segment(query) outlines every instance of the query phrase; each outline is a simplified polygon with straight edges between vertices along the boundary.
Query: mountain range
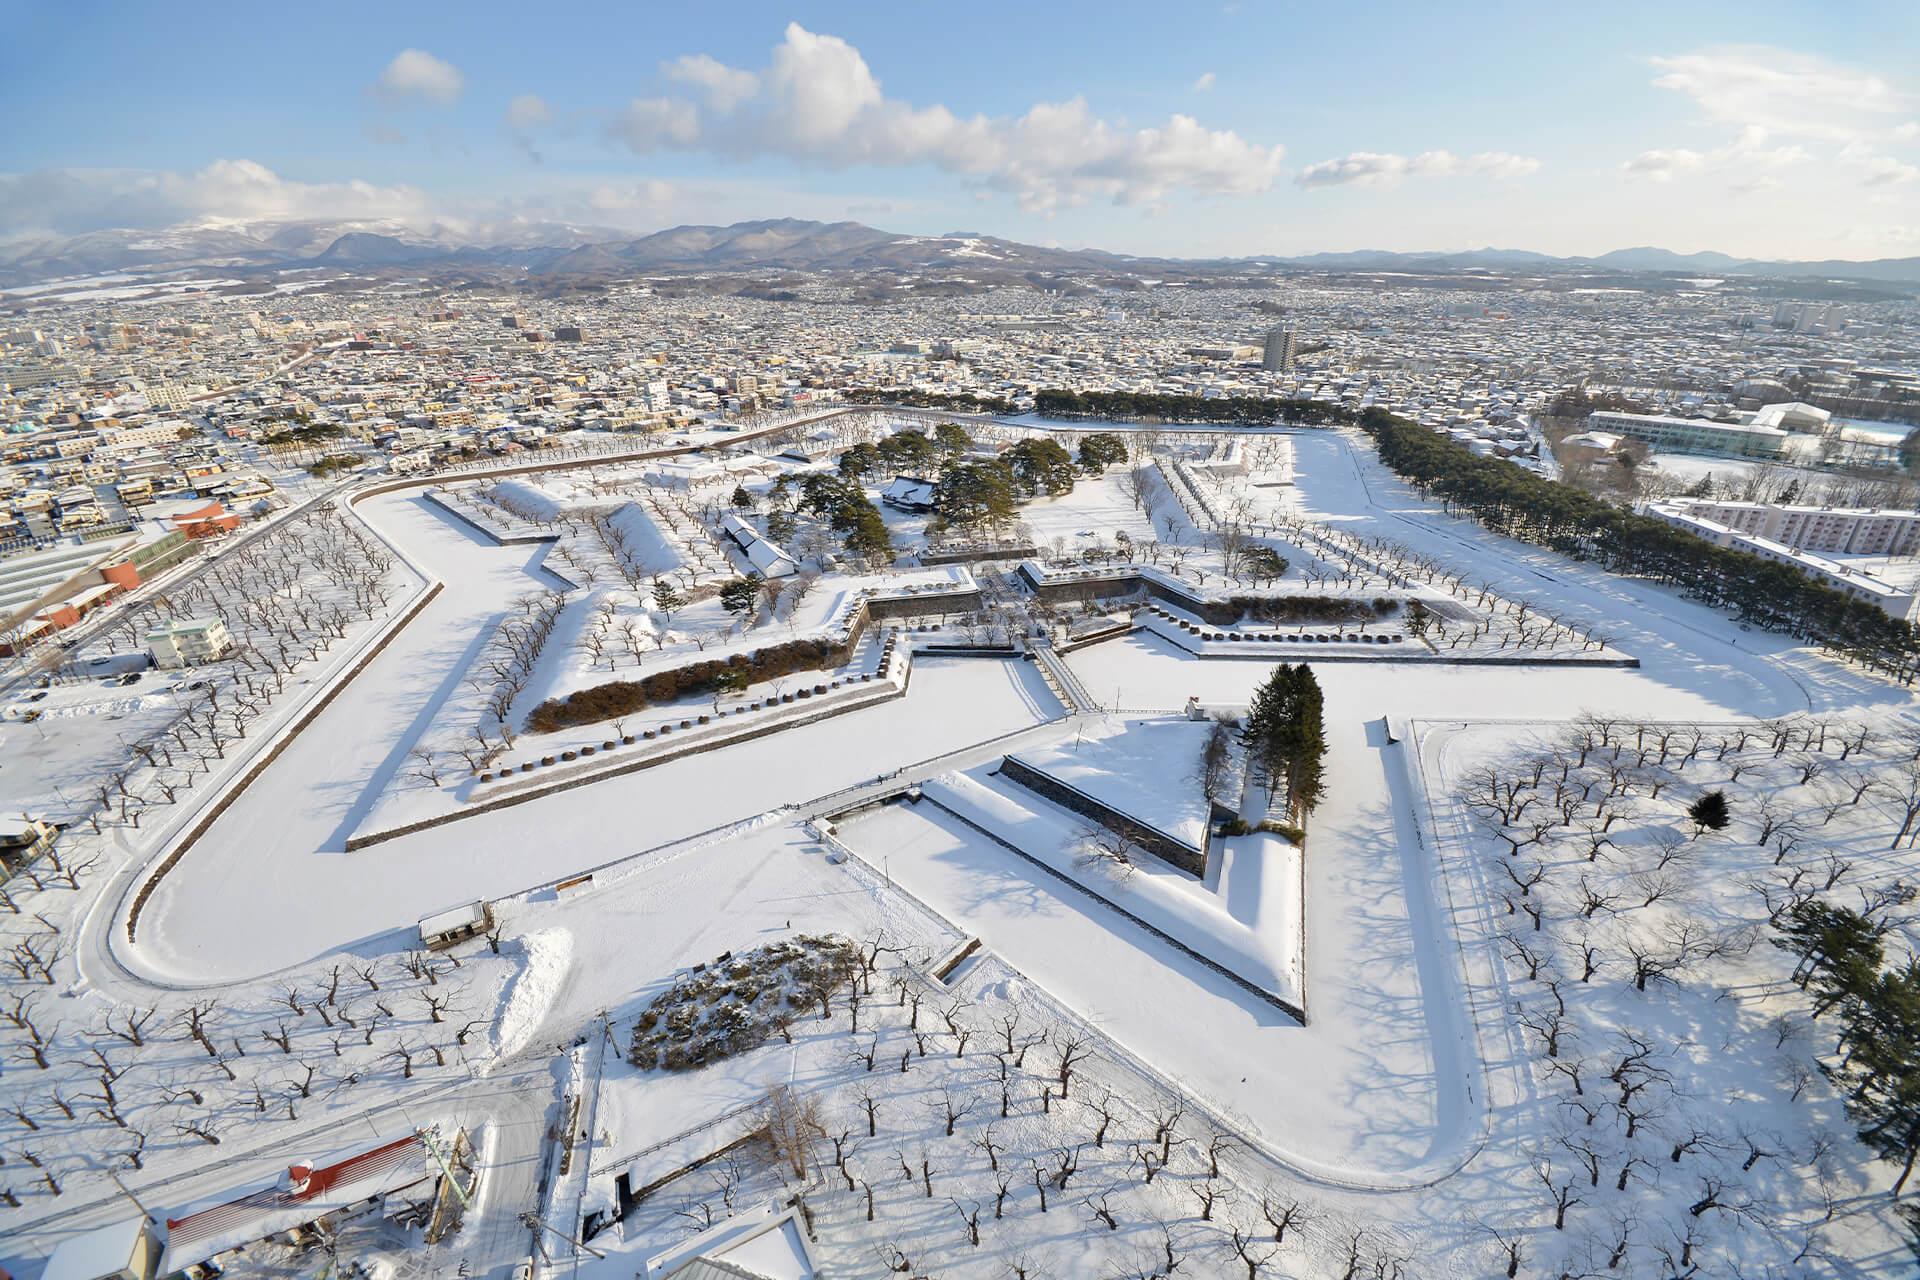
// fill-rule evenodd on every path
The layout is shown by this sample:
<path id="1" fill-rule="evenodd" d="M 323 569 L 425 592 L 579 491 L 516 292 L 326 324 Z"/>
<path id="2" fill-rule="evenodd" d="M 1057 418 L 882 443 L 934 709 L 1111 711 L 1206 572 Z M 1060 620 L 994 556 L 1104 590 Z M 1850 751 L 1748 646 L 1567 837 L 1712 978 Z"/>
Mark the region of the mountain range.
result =
<path id="1" fill-rule="evenodd" d="M 1920 258 L 1805 262 L 1744 259 L 1716 252 L 1680 253 L 1649 247 L 1620 249 L 1594 257 L 1566 257 L 1494 248 L 1454 252 L 1359 251 L 1298 256 L 1201 259 L 1145 258 L 1095 250 L 1048 248 L 975 233 L 920 236 L 888 232 L 856 223 L 776 219 L 721 226 L 680 226 L 640 236 L 609 228 L 543 222 L 407 225 L 382 221 L 211 222 L 156 231 L 100 230 L 76 236 L 0 241 L 0 289 L 76 276 L 187 271 L 253 273 L 287 270 L 489 269 L 560 278 L 777 269 L 806 271 L 1093 274 L 1097 275 L 1236 274 L 1290 271 L 1446 273 L 1557 273 L 1566 272 L 1709 273 L 1920 284 Z"/>

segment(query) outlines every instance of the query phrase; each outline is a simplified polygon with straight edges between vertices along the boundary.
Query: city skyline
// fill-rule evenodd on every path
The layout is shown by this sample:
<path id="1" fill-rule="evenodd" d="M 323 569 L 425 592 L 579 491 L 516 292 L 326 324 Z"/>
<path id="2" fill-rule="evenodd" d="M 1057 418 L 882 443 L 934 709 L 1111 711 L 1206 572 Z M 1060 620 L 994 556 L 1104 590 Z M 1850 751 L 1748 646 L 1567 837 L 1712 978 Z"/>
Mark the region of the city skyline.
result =
<path id="1" fill-rule="evenodd" d="M 505 11 L 452 23 L 451 11 L 279 13 L 175 24 L 128 7 L 82 29 L 46 5 L 21 14 L 5 93 L 13 116 L 45 125 L 15 132 L 0 151 L 0 240 L 100 230 L 312 217 L 437 222 L 559 221 L 631 231 L 782 216 L 857 221 L 922 235 L 965 229 L 1034 243 L 1179 257 L 1501 247 L 1579 256 L 1642 244 L 1755 258 L 1890 258 L 1920 252 L 1920 81 L 1909 72 L 1915 23 L 1893 6 L 1837 29 L 1793 8 L 1637 10 L 1549 18 L 1489 8 L 1473 23 L 1393 5 L 1357 18 L 1245 4 L 1176 13 L 1147 9 L 982 10 L 973 35 L 934 15 L 747 5 L 722 29 L 685 15 L 579 10 L 557 28 L 516 25 Z"/>

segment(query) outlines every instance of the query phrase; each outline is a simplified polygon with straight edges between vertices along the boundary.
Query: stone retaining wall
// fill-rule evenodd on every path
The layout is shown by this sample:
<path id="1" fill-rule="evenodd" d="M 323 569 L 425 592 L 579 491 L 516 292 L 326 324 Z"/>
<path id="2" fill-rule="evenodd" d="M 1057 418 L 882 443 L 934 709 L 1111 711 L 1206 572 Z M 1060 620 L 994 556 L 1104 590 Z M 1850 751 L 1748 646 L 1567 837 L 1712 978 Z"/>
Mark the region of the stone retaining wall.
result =
<path id="1" fill-rule="evenodd" d="M 1034 768 L 1012 755 L 1005 755 L 997 772 L 1050 801 L 1091 820 L 1174 866 L 1198 877 L 1204 877 L 1209 851 L 1207 847 L 1196 848 L 1088 794 Z M 1203 842 L 1210 846 L 1211 823 L 1203 827 Z"/>
<path id="2" fill-rule="evenodd" d="M 1006 560 L 1026 560 L 1038 555 L 1039 548 L 1031 546 L 979 549 L 928 550 L 920 552 L 917 558 L 922 565 L 933 566 L 948 564 Z"/>
<path id="3" fill-rule="evenodd" d="M 1305 1025 L 1309 1020 L 1304 1004 L 1295 1004 L 1256 984 L 1206 956 L 1102 895 L 1086 884 L 1039 859 L 973 820 L 929 796 L 923 796 L 920 802 L 928 804 L 1015 855 L 1047 875 L 1089 897 L 1198 964 L 1224 978 Z"/>
<path id="4" fill-rule="evenodd" d="M 889 596 L 871 599 L 865 602 L 865 608 L 873 619 L 879 619 L 931 615 L 965 614 L 979 612 L 982 606 L 982 595 L 978 587 L 962 591 L 932 592 L 916 595 Z"/>

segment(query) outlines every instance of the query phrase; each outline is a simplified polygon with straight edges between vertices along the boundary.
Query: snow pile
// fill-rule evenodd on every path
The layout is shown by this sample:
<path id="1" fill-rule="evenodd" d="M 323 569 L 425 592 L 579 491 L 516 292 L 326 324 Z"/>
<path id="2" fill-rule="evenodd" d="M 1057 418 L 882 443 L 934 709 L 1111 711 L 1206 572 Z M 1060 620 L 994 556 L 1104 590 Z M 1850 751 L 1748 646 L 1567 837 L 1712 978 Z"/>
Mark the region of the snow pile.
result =
<path id="1" fill-rule="evenodd" d="M 517 943 L 524 953 L 524 964 L 504 990 L 500 1015 L 495 1023 L 495 1058 L 505 1060 L 527 1046 L 539 1029 L 571 969 L 573 939 L 569 929 L 551 928 L 528 934 Z"/>

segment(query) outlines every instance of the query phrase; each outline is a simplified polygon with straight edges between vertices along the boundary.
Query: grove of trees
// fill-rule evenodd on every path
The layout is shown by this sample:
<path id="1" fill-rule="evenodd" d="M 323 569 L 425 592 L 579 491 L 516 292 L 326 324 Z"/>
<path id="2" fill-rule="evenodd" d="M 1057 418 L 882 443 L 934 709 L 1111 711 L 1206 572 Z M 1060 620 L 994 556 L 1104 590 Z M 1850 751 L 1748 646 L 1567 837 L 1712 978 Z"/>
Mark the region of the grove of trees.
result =
<path id="1" fill-rule="evenodd" d="M 1316 807 L 1325 790 L 1324 765 L 1326 750 L 1323 694 L 1308 664 L 1280 664 L 1254 694 L 1240 733 L 1252 759 L 1261 766 L 1273 787 L 1283 795 L 1288 819 L 1297 824 Z"/>

